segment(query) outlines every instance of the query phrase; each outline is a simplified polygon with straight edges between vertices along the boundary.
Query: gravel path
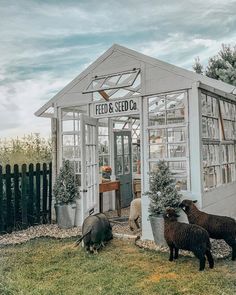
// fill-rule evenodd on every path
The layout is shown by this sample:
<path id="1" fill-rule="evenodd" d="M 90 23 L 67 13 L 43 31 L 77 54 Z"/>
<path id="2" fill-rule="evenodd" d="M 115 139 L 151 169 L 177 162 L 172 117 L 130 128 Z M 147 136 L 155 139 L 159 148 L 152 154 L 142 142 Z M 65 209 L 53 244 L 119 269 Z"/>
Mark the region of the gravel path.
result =
<path id="1" fill-rule="evenodd" d="M 48 225 L 42 225 L 31 227 L 25 230 L 13 232 L 13 233 L 0 236 L 0 247 L 3 247 L 7 245 L 11 245 L 20 244 L 35 238 L 42 237 L 51 237 L 60 239 L 65 238 L 73 237 L 81 235 L 81 227 L 76 227 L 69 229 L 62 229 L 57 226 L 57 224 L 50 224 Z M 122 235 L 129 237 L 134 237 L 142 236 L 141 229 L 132 231 L 129 229 L 128 222 L 116 222 L 113 226 L 113 232 L 115 237 L 122 237 Z M 211 240 L 212 248 L 212 253 L 215 258 L 225 258 L 231 256 L 231 248 L 222 240 Z M 141 248 L 150 249 L 163 252 L 167 252 L 169 251 L 168 247 L 161 247 L 157 245 L 152 241 L 140 240 L 140 239 L 135 242 L 137 246 Z M 117 211 L 108 211 L 110 212 L 104 212 L 109 219 L 113 219 L 117 217 Z M 128 218 L 129 214 L 129 208 L 123 208 L 122 211 L 122 217 Z M 184 251 L 180 250 L 180 254 L 189 256 L 193 256 L 192 252 Z"/>

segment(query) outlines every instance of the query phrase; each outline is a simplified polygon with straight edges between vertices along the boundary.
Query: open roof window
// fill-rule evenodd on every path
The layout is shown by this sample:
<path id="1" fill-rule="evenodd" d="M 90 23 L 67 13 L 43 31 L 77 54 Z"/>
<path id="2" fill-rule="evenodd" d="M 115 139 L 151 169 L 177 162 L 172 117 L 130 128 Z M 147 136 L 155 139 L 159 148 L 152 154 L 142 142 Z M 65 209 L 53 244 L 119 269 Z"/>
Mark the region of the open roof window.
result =
<path id="1" fill-rule="evenodd" d="M 118 89 L 132 86 L 134 83 L 140 71 L 140 69 L 132 69 L 134 70 L 119 73 L 101 76 L 95 76 L 89 84 L 87 88 L 83 91 L 83 93 L 87 93 L 100 92 L 107 90 L 114 89 Z"/>

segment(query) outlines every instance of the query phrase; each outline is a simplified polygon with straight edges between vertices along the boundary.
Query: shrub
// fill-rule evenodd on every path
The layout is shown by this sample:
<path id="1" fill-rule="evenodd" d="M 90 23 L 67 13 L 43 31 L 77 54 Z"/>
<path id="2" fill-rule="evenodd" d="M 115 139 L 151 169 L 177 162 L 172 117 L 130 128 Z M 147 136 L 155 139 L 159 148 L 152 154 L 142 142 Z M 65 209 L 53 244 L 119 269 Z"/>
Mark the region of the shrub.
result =
<path id="1" fill-rule="evenodd" d="M 32 163 L 35 164 L 39 162 L 44 162 L 48 163 L 51 162 L 52 158 L 51 140 L 42 138 L 39 134 L 31 134 L 21 138 L 0 140 L 0 165 L 4 166 L 8 164 L 12 165 L 17 164 L 21 165 L 22 164 L 28 164 Z"/>
<path id="2" fill-rule="evenodd" d="M 67 204 L 75 201 L 75 199 L 79 196 L 79 192 L 78 188 L 79 188 L 73 168 L 70 163 L 69 160 L 65 160 L 67 161 L 64 161 L 59 173 L 56 179 L 54 186 L 53 191 L 56 201 L 57 204 Z"/>
<path id="3" fill-rule="evenodd" d="M 154 215 L 163 214 L 168 207 L 174 208 L 179 211 L 180 197 L 182 196 L 178 192 L 175 186 L 175 180 L 172 176 L 171 172 L 168 166 L 165 161 L 159 161 L 157 167 L 156 171 L 150 173 L 150 190 L 146 194 L 150 197 L 149 211 L 150 215 Z"/>

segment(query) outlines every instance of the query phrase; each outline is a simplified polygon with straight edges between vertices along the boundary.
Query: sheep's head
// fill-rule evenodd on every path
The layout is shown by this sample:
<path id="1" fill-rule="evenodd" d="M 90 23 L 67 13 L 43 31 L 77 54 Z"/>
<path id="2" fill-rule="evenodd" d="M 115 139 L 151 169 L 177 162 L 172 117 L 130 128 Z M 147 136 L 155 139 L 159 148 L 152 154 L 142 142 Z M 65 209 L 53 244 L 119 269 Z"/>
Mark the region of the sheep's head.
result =
<path id="1" fill-rule="evenodd" d="M 198 201 L 196 200 L 193 201 L 189 200 L 186 199 L 182 201 L 179 206 L 186 214 L 191 210 L 191 208 L 195 207 L 194 203 L 195 203 Z"/>
<path id="2" fill-rule="evenodd" d="M 165 213 L 163 214 L 164 220 L 169 221 L 177 221 L 177 218 L 180 216 L 176 213 L 175 209 L 171 208 L 167 208 Z"/>

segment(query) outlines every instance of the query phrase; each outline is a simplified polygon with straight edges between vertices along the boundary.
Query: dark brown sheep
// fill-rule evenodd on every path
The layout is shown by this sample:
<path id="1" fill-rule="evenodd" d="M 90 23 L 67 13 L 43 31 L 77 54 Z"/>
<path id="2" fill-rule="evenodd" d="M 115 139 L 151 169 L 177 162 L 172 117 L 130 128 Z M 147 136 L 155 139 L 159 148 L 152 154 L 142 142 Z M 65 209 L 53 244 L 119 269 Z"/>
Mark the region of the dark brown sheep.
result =
<path id="1" fill-rule="evenodd" d="M 171 208 L 166 210 L 164 216 L 163 214 L 164 220 L 164 235 L 167 243 L 169 247 L 170 251 L 169 261 L 173 261 L 173 259 L 178 259 L 178 253 L 179 249 L 187 250 L 193 252 L 195 256 L 199 259 L 200 264 L 199 269 L 200 271 L 204 270 L 206 260 L 205 255 L 206 255 L 209 263 L 209 267 L 212 268 L 214 267 L 214 261 L 212 255 L 210 251 L 211 247 L 209 236 L 206 230 L 201 227 L 197 225 L 193 225 L 179 222 L 177 220 L 178 215 L 177 215 L 175 210 Z M 173 256 L 174 249 L 175 250 L 175 254 L 173 258 Z"/>
<path id="2" fill-rule="evenodd" d="M 228 217 L 209 214 L 201 211 L 197 208 L 195 204 L 198 201 L 183 200 L 180 205 L 182 209 L 186 214 L 190 224 L 196 224 L 204 228 L 208 231 L 210 238 L 217 239 L 223 239 L 232 249 L 232 260 L 236 260 L 236 221 L 232 218 Z"/>

